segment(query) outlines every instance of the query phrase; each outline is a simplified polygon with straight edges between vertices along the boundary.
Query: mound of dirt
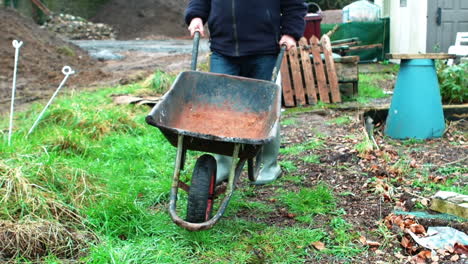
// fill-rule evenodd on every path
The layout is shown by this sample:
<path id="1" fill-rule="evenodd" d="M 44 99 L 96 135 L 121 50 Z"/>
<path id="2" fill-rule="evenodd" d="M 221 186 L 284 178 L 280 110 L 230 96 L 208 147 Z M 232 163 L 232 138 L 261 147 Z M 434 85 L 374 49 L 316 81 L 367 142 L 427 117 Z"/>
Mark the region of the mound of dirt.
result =
<path id="1" fill-rule="evenodd" d="M 11 97 L 11 90 L 13 74 L 15 54 L 15 49 L 12 45 L 13 40 L 23 41 L 23 45 L 20 49 L 19 64 L 18 62 L 16 101 L 18 105 L 31 101 L 43 98 L 48 98 L 58 86 L 64 77 L 61 69 L 66 65 L 70 66 L 77 74 L 71 76 L 67 82 L 67 86 L 79 87 L 102 79 L 106 74 L 99 70 L 102 64 L 89 57 L 87 53 L 76 46 L 61 39 L 56 35 L 40 28 L 36 23 L 30 19 L 22 16 L 14 10 L 0 8 L 0 113 L 5 111 L 9 108 Z"/>
<path id="2" fill-rule="evenodd" d="M 90 20 L 94 22 L 107 24 L 113 26 L 118 32 L 117 39 L 125 40 L 138 38 L 143 39 L 159 38 L 162 36 L 174 38 L 175 37 L 185 37 L 188 35 L 185 23 L 182 15 L 189 0 L 174 0 L 170 1 L 164 0 L 141 0 L 137 1 L 119 0 L 111 0 L 101 8 L 99 12 Z"/>

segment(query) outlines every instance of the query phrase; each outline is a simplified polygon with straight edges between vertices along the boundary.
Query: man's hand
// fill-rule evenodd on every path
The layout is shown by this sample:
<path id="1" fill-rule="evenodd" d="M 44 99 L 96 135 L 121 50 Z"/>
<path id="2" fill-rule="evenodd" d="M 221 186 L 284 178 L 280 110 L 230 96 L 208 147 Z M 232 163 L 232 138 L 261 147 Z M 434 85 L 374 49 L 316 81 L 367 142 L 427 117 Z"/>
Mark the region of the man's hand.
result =
<path id="1" fill-rule="evenodd" d="M 283 35 L 280 40 L 279 43 L 280 46 L 285 45 L 286 45 L 287 49 L 288 50 L 292 49 L 290 48 L 296 47 L 296 42 L 294 38 L 288 35 Z"/>
<path id="2" fill-rule="evenodd" d="M 192 19 L 188 28 L 188 29 L 190 32 L 191 37 L 193 37 L 195 32 L 198 30 L 203 38 L 205 36 L 204 32 L 204 28 L 202 19 L 197 17 Z"/>

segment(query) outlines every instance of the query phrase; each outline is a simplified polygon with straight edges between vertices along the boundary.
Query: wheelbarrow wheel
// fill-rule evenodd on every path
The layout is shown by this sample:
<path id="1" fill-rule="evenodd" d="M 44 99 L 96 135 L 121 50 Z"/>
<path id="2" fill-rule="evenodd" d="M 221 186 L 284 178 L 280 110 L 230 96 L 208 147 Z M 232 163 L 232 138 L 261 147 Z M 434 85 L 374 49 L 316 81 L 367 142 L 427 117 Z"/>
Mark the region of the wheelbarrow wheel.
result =
<path id="1" fill-rule="evenodd" d="M 192 177 L 191 184 L 188 195 L 187 212 L 186 221 L 193 223 L 199 223 L 204 222 L 210 219 L 213 206 L 214 194 L 216 182 L 216 161 L 213 156 L 206 154 L 200 157 L 196 162 Z"/>

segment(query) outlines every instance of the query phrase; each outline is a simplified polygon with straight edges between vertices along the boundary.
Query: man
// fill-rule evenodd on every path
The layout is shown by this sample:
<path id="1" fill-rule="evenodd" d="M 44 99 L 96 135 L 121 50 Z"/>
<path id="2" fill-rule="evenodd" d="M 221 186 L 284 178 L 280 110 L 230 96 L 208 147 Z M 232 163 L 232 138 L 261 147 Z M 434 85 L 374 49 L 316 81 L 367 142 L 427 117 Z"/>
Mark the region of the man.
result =
<path id="1" fill-rule="evenodd" d="M 190 0 L 185 15 L 185 21 L 192 37 L 197 30 L 205 37 L 204 26 L 207 21 L 210 33 L 210 48 L 212 52 L 210 63 L 211 72 L 254 78 L 265 80 L 270 80 L 280 46 L 285 44 L 288 50 L 296 46 L 296 42 L 303 34 L 305 25 L 304 20 L 307 10 L 304 0 Z M 264 145 L 262 153 L 263 166 L 254 184 L 264 184 L 274 181 L 282 172 L 277 160 L 280 145 L 279 128 L 276 137 L 271 143 Z M 232 157 L 217 155 L 217 183 L 228 177 Z"/>

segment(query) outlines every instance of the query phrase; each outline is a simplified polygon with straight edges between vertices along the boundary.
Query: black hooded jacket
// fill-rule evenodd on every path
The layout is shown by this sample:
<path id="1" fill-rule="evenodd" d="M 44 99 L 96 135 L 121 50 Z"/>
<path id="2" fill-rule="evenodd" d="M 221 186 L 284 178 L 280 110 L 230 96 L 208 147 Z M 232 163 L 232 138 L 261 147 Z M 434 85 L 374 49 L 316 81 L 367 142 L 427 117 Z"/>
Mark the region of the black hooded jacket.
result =
<path id="1" fill-rule="evenodd" d="M 293 37 L 297 40 L 303 35 L 305 23 L 304 20 L 307 10 L 304 0 L 190 0 L 185 15 L 185 21 L 188 25 L 192 19 L 198 17 L 202 19 L 204 23 L 208 22 L 209 31 L 210 31 L 211 50 L 215 51 L 223 55 L 236 57 L 239 56 L 265 54 L 276 54 L 279 49 L 278 42 L 282 35 L 289 35 Z"/>

